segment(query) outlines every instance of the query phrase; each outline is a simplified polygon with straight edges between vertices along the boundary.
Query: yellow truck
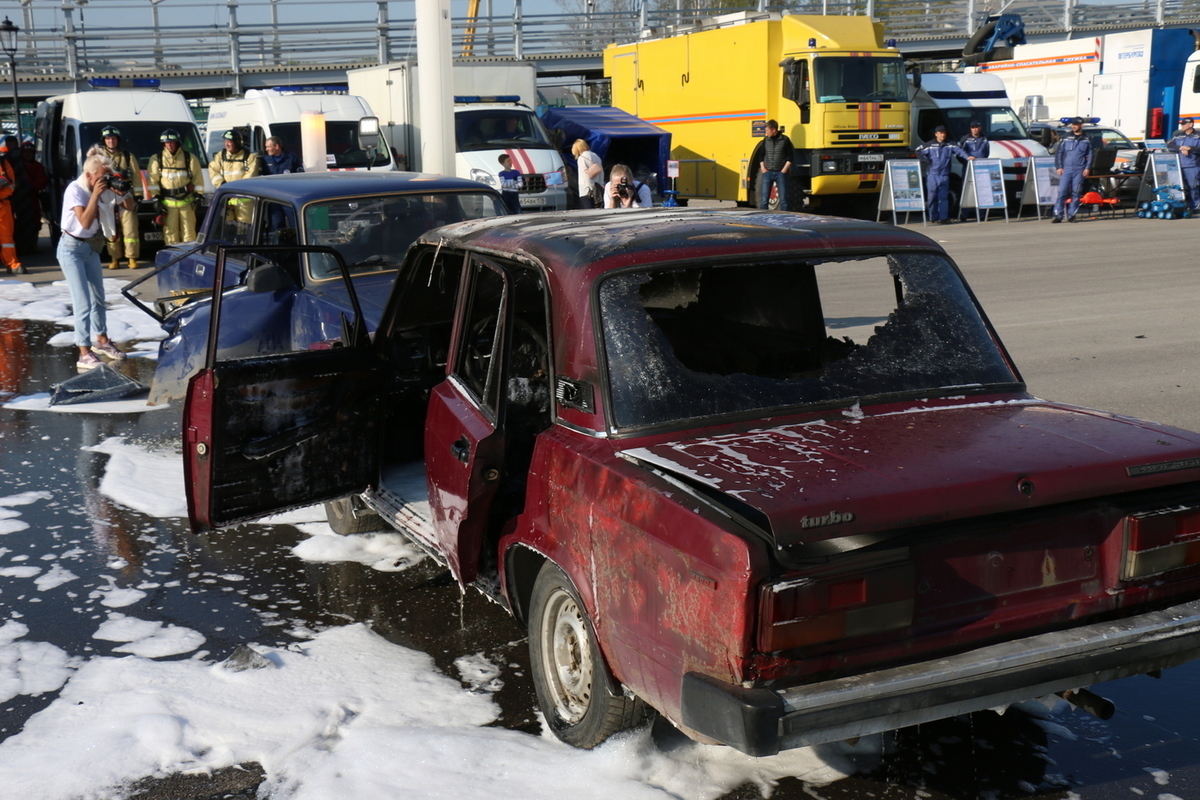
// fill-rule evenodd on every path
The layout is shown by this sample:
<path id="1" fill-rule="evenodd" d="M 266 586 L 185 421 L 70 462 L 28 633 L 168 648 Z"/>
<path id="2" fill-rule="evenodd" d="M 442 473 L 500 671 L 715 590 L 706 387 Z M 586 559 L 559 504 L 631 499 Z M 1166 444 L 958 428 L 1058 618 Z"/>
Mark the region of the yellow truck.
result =
<path id="1" fill-rule="evenodd" d="M 664 31 L 661 37 L 607 47 L 604 54 L 605 74 L 610 78 L 613 105 L 672 132 L 672 158 L 681 162 L 676 187 L 681 197 L 735 200 L 742 205 L 755 205 L 759 155 L 766 120 L 774 118 L 797 150 L 788 195 L 793 211 L 841 199 L 875 206 L 886 159 L 910 156 L 910 108 L 904 64 L 900 52 L 882 42 L 882 25 L 862 16 L 743 14 L 708 19 L 703 25 Z"/>

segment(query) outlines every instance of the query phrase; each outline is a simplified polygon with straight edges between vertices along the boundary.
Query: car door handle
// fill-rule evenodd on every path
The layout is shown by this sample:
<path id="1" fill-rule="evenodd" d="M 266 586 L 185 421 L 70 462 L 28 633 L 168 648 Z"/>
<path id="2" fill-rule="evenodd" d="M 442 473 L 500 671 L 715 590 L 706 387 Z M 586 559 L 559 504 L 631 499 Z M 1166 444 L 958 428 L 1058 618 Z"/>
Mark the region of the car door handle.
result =
<path id="1" fill-rule="evenodd" d="M 464 435 L 450 445 L 450 449 L 453 456 L 458 460 L 464 463 L 467 463 L 470 451 L 470 443 L 467 437 Z"/>

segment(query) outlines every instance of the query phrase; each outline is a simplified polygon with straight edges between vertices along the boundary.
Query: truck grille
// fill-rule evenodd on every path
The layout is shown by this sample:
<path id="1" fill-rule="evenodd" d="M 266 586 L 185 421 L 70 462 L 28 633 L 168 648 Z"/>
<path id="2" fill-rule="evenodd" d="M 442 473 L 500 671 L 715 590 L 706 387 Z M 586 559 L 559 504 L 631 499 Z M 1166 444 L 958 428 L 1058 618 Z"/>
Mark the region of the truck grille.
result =
<path id="1" fill-rule="evenodd" d="M 545 176 L 539 172 L 535 174 L 526 174 L 522 175 L 523 181 L 522 193 L 542 193 L 546 191 L 546 187 Z"/>

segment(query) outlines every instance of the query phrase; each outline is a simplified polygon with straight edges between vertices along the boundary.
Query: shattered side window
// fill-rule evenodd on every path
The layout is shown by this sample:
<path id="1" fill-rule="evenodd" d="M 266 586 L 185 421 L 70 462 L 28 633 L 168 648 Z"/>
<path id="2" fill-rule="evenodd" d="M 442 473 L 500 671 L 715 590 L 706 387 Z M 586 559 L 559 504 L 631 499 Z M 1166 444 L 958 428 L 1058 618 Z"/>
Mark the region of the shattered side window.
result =
<path id="1" fill-rule="evenodd" d="M 600 288 L 601 318 L 615 425 L 625 428 L 891 395 L 945 393 L 949 390 L 1014 383 L 1018 380 L 988 331 L 954 268 L 938 254 L 905 253 L 896 255 L 820 261 L 717 266 L 628 272 L 605 279 Z"/>

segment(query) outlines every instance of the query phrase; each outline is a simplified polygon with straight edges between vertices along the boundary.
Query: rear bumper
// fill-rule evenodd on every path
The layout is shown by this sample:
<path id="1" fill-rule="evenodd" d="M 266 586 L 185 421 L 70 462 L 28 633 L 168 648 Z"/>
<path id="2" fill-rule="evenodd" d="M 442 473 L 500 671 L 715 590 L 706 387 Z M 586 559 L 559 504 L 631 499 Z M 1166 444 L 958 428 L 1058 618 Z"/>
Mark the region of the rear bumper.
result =
<path id="1" fill-rule="evenodd" d="M 1097 623 L 983 647 L 956 655 L 879 671 L 780 690 L 740 688 L 693 672 L 683 678 L 681 719 L 685 726 L 753 756 L 771 755 L 782 750 L 870 734 L 1005 705 L 1061 691 L 1174 666 L 1200 658 L 1200 600 L 1124 619 Z"/>

